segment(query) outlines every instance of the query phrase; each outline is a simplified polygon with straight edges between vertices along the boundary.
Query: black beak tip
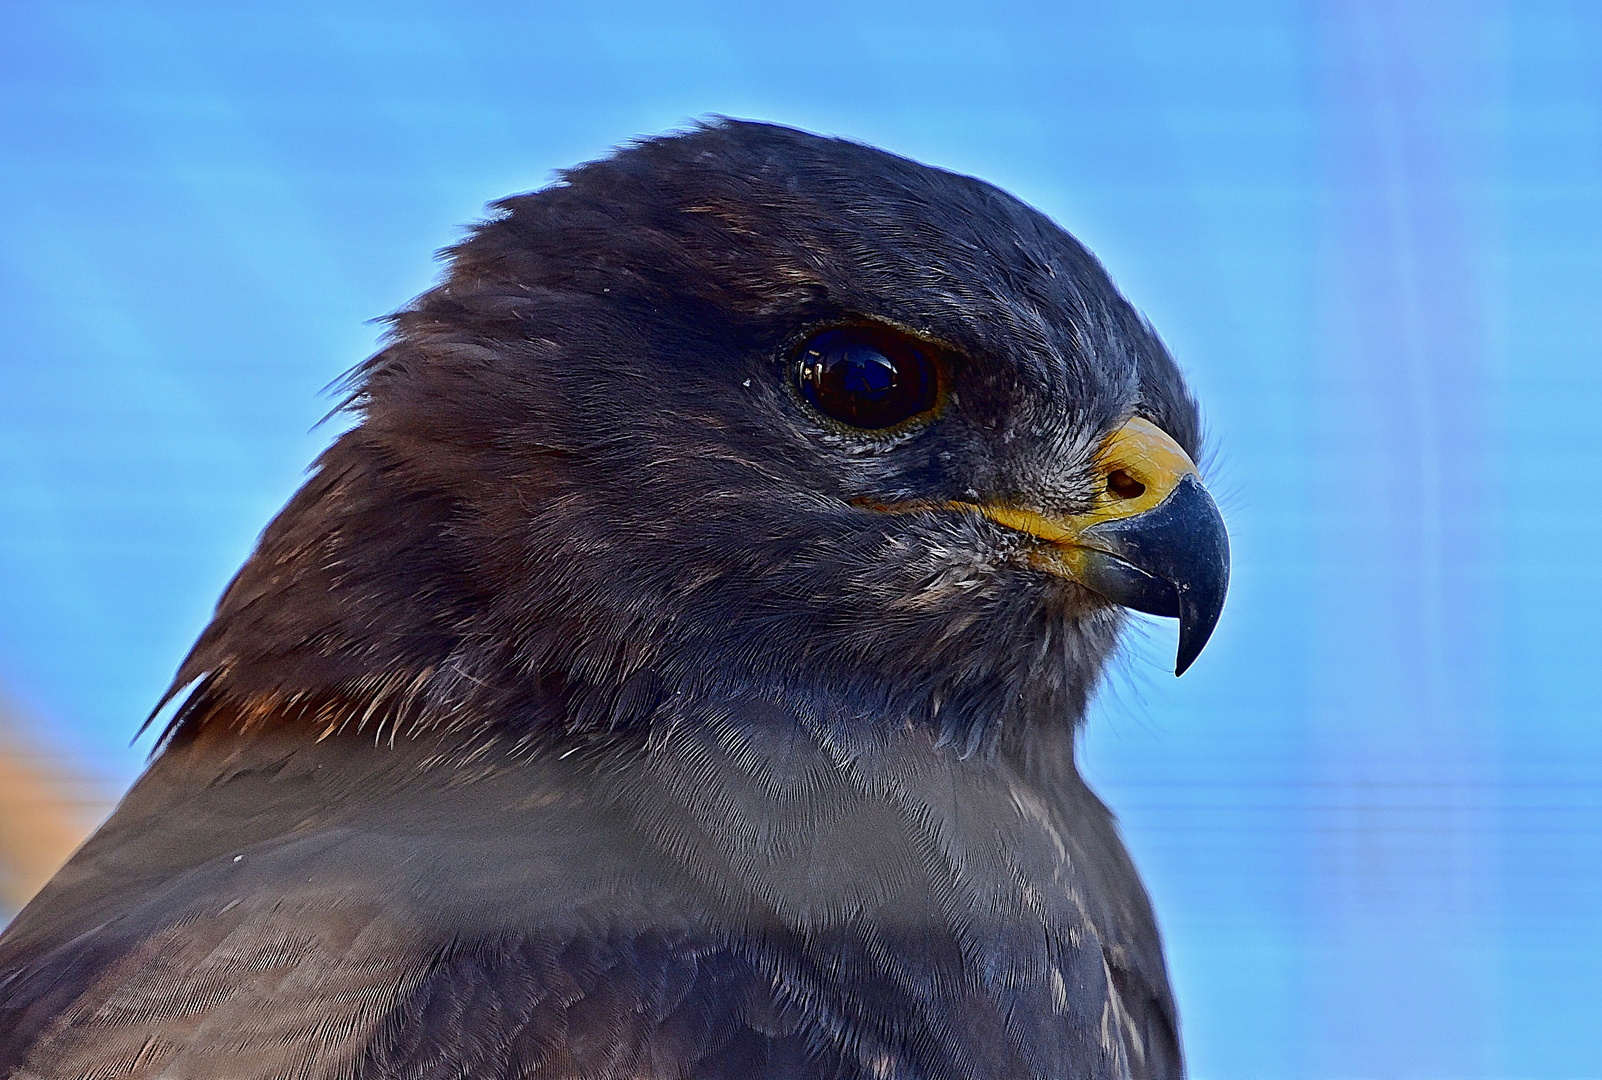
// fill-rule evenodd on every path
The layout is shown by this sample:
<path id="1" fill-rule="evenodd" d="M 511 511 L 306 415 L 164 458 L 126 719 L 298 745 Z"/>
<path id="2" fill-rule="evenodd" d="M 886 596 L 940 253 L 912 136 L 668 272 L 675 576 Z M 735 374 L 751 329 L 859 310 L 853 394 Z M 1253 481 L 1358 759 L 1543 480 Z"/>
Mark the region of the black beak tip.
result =
<path id="1" fill-rule="evenodd" d="M 1205 608 L 1196 607 L 1187 596 L 1181 600 L 1180 635 L 1175 664 L 1175 676 L 1182 676 L 1192 665 L 1206 646 L 1217 624 L 1222 608 L 1222 596 L 1217 602 Z"/>
<path id="2" fill-rule="evenodd" d="M 1200 654 L 1202 646 L 1198 645 L 1193 646 L 1182 640 L 1176 656 L 1175 676 L 1180 677 L 1186 672 Z"/>
<path id="3" fill-rule="evenodd" d="M 1175 676 L 1181 676 L 1192 665 L 1210 639 L 1220 618 L 1228 588 L 1230 569 L 1230 555 L 1227 531 L 1216 505 L 1199 484 L 1189 477 L 1185 485 L 1192 489 L 1186 496 L 1195 550 L 1187 574 L 1175 582 L 1179 597 L 1180 638 L 1176 657 Z"/>

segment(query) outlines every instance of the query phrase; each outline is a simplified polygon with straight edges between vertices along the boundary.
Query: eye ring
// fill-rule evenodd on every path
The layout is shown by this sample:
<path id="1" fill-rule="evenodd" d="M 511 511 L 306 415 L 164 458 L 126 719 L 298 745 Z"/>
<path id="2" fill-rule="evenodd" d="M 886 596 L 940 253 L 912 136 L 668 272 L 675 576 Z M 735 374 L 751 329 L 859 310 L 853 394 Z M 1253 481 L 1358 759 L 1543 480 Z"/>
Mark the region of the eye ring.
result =
<path id="1" fill-rule="evenodd" d="M 933 409 L 939 401 L 940 373 L 934 346 L 888 326 L 871 323 L 829 327 L 810 335 L 797 347 L 793 368 L 796 387 L 803 399 L 821 414 L 844 426 L 865 431 L 882 431 L 899 426 Z"/>

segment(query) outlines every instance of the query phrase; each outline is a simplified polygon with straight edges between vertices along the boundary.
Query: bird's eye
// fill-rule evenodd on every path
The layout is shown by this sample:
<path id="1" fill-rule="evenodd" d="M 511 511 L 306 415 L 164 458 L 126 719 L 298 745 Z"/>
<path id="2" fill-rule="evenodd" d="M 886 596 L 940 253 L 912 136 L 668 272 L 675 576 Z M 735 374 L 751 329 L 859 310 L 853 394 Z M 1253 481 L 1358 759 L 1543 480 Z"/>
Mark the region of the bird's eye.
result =
<path id="1" fill-rule="evenodd" d="M 821 413 L 841 423 L 860 429 L 882 429 L 893 427 L 934 407 L 939 382 L 931 348 L 888 327 L 859 326 L 826 329 L 801 344 L 796 371 L 800 393 Z"/>

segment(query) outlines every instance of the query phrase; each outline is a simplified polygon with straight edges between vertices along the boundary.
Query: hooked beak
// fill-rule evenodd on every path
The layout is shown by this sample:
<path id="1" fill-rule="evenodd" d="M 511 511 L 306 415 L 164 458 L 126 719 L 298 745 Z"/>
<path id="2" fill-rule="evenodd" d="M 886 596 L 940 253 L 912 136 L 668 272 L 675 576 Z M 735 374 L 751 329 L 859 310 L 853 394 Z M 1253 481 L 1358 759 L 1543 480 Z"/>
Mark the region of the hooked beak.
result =
<path id="1" fill-rule="evenodd" d="M 1115 603 L 1138 611 L 1181 620 L 1175 675 L 1181 675 L 1190 667 L 1213 633 L 1223 606 L 1229 578 L 1229 542 L 1221 514 L 1201 483 L 1195 465 L 1175 441 L 1151 422 L 1135 417 L 1110 436 L 1097 457 L 1098 475 L 1104 479 L 1103 491 L 1092 510 L 1080 515 L 1053 515 L 1004 506 L 977 506 L 987 518 L 1045 541 L 1032 557 L 1037 566 L 1075 581 Z"/>

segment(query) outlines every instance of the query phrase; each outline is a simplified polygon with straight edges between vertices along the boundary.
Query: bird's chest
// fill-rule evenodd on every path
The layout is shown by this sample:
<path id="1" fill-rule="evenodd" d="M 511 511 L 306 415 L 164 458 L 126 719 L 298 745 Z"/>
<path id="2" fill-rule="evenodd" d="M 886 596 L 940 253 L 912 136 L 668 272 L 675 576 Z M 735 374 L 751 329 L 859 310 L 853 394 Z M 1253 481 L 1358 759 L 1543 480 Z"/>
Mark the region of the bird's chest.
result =
<path id="1" fill-rule="evenodd" d="M 650 782 L 640 782 L 636 813 L 686 883 L 689 906 L 718 912 L 714 922 L 768 973 L 775 1012 L 831 1043 L 856 1047 L 863 1075 L 1057 1075 L 1063 1063 L 1106 1059 L 1109 1072 L 1079 1069 L 1074 1075 L 1116 1075 L 1117 1019 L 1092 904 L 1087 904 L 1072 827 L 1049 797 L 991 763 L 960 760 L 915 731 L 884 740 L 867 753 L 852 754 L 802 732 L 713 723 L 683 730 L 658 751 Z"/>
<path id="2" fill-rule="evenodd" d="M 1007 931 L 1069 929 L 1083 917 L 1077 902 L 1073 822 L 1065 819 L 1051 792 L 1035 789 L 995 762 L 963 759 L 921 731 L 899 731 L 862 745 L 838 745 L 786 718 L 752 717 L 748 711 L 737 717 L 715 716 L 672 732 L 626 783 L 637 826 L 681 872 L 752 913 L 763 912 L 808 933 L 871 917 L 887 925 L 914 926 L 933 922 L 959 929 Z"/>

